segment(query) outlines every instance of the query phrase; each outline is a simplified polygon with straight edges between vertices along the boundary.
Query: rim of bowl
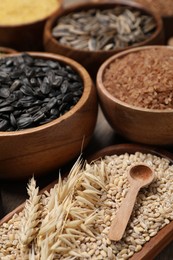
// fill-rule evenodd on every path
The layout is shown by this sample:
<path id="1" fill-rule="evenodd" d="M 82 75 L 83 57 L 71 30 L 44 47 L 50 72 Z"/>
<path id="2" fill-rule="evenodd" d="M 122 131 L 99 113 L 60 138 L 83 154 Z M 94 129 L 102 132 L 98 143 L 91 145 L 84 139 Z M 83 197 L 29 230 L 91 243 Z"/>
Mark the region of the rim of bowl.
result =
<path id="1" fill-rule="evenodd" d="M 53 15 L 62 9 L 63 4 L 63 0 L 57 0 L 58 3 L 59 1 L 59 7 L 56 7 L 54 11 L 53 11 L 48 15 L 45 16 L 45 17 L 29 22 L 22 23 L 16 24 L 0 24 L 0 29 L 4 29 L 11 28 L 11 29 L 16 28 L 20 28 L 26 26 L 31 26 L 37 23 L 40 23 L 45 21 L 51 17 Z"/>
<path id="2" fill-rule="evenodd" d="M 107 59 L 100 67 L 97 74 L 96 81 L 96 85 L 97 89 L 101 92 L 108 98 L 112 101 L 117 103 L 118 104 L 127 108 L 132 109 L 137 111 L 141 111 L 151 113 L 149 112 L 158 113 L 173 113 L 173 109 L 154 109 L 144 108 L 128 104 L 129 103 L 124 102 L 117 98 L 111 95 L 107 89 L 105 87 L 103 83 L 103 76 L 107 67 L 115 60 L 118 58 L 121 58 L 133 52 L 139 52 L 146 49 L 155 49 L 153 48 L 165 49 L 165 48 L 169 49 L 173 51 L 173 46 L 169 46 L 163 45 L 164 46 L 158 45 L 147 45 L 149 46 L 144 46 L 125 51 L 122 52 L 114 55 Z"/>
<path id="3" fill-rule="evenodd" d="M 44 31 L 45 37 L 44 35 L 45 41 L 47 37 L 52 40 L 51 41 L 58 46 L 60 46 L 67 50 L 72 50 L 76 52 L 91 53 L 96 53 L 100 54 L 104 52 L 111 54 L 115 53 L 115 52 L 128 50 L 133 48 L 138 47 L 145 45 L 150 41 L 154 39 L 163 31 L 163 22 L 161 17 L 154 12 L 149 10 L 147 7 L 140 4 L 139 3 L 127 0 L 121 0 L 107 1 L 103 0 L 102 2 L 91 2 L 79 3 L 71 5 L 64 9 L 60 10 L 50 17 L 47 21 L 45 25 Z M 112 50 L 95 50 L 97 51 L 79 49 L 61 44 L 56 39 L 52 34 L 52 30 L 57 19 L 75 11 L 79 11 L 83 8 L 86 8 L 86 10 L 91 8 L 95 8 L 104 7 L 105 5 L 108 8 L 112 6 L 125 6 L 133 8 L 139 10 L 144 13 L 148 14 L 154 18 L 156 22 L 156 30 L 144 41 L 128 46 L 124 48 L 119 48 Z"/>
<path id="4" fill-rule="evenodd" d="M 36 58 L 45 59 L 50 59 L 55 60 L 63 64 L 65 64 L 71 66 L 74 70 L 81 78 L 83 82 L 83 87 L 84 87 L 82 95 L 78 102 L 71 109 L 61 116 L 51 121 L 40 126 L 33 127 L 21 130 L 11 131 L 8 132 L 4 131 L 0 131 L 0 136 L 14 136 L 30 134 L 32 133 L 41 131 L 60 123 L 69 118 L 79 110 L 84 105 L 87 100 L 89 96 L 93 86 L 93 82 L 89 74 L 85 68 L 80 64 L 72 59 L 61 55 L 49 53 L 48 52 L 42 53 L 44 52 L 20 52 L 13 54 L 9 54 L 4 57 L 1 59 L 5 58 L 18 56 L 22 54 L 23 53 L 27 53 Z"/>
<path id="5" fill-rule="evenodd" d="M 6 55 L 7 54 L 17 53 L 17 50 L 7 47 L 0 46 L 0 53 L 3 52 L 1 53 Z"/>

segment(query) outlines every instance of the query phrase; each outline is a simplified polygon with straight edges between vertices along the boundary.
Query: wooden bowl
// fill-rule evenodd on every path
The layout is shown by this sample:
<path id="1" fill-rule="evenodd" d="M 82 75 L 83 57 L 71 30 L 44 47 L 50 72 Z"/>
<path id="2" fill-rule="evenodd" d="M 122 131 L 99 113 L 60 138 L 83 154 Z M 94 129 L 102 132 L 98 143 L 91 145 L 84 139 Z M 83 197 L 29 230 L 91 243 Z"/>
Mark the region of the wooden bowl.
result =
<path id="1" fill-rule="evenodd" d="M 28 23 L 13 25 L 1 25 L 0 23 L 0 45 L 11 48 L 13 48 L 19 51 L 42 51 L 43 49 L 43 33 L 45 24 L 48 19 L 51 15 L 57 11 L 57 8 L 52 14 L 42 19 L 38 20 Z M 62 9 L 62 0 L 56 0 L 60 3 L 58 10 Z"/>
<path id="2" fill-rule="evenodd" d="M 89 2 L 82 4 L 73 5 L 59 12 L 51 17 L 47 22 L 45 26 L 44 35 L 44 47 L 47 52 L 58 53 L 69 57 L 77 61 L 83 65 L 87 69 L 91 76 L 95 79 L 96 74 L 99 67 L 105 60 L 114 54 L 118 53 L 121 51 L 135 47 L 146 45 L 159 44 L 164 44 L 163 29 L 162 22 L 161 18 L 150 12 L 149 10 L 138 4 L 123 0 L 120 1 L 116 0 L 113 1 L 107 1 Z M 114 50 L 108 51 L 87 51 L 79 49 L 68 47 L 64 45 L 59 44 L 57 40 L 52 36 L 52 28 L 55 26 L 57 19 L 68 14 L 72 12 L 77 12 L 83 10 L 88 10 L 93 8 L 97 8 L 102 10 L 104 9 L 113 8 L 119 5 L 129 7 L 133 7 L 140 10 L 143 13 L 149 14 L 154 17 L 156 21 L 157 27 L 156 31 L 149 37 L 144 41 L 134 45 L 127 48 L 122 48 Z"/>
<path id="3" fill-rule="evenodd" d="M 36 176 L 42 174 L 47 173 L 65 164 L 77 156 L 79 156 L 82 149 L 86 147 L 93 133 L 97 117 L 97 105 L 96 90 L 90 77 L 86 70 L 78 63 L 68 58 L 59 55 L 35 52 L 28 53 L 37 58 L 56 60 L 72 67 L 80 76 L 84 84 L 84 90 L 82 96 L 76 105 L 69 111 L 55 120 L 38 127 L 23 130 L 8 132 L 0 132 L 0 140 L 1 144 L 0 149 L 0 178 L 25 178 L 32 175 Z M 11 56 L 17 56 L 17 54 Z"/>
<path id="4" fill-rule="evenodd" d="M 114 130 L 118 132 L 123 136 L 132 141 L 145 144 L 162 145 L 169 145 L 173 144 L 173 109 L 146 109 L 138 107 L 133 106 L 121 101 L 118 99 L 112 96 L 104 86 L 103 81 L 103 77 L 106 69 L 114 60 L 119 59 L 130 53 L 135 52 L 146 49 L 152 49 L 154 46 L 145 46 L 126 51 L 113 56 L 103 63 L 98 72 L 97 77 L 97 88 L 100 104 L 105 116 L 107 120 Z M 155 46 L 161 50 L 163 48 L 168 48 L 173 50 L 173 48 L 169 46 Z"/>
<path id="5" fill-rule="evenodd" d="M 172 241 L 173 229 L 173 222 L 172 220 L 169 224 L 164 227 L 153 237 L 148 242 L 143 245 L 141 250 L 140 251 L 135 253 L 130 259 L 133 260 L 137 260 L 142 259 L 144 260 L 153 259 Z M 104 148 L 93 155 L 86 161 L 90 162 L 99 159 L 103 158 L 107 155 L 112 155 L 116 154 L 119 155 L 127 153 L 132 154 L 136 153 L 134 152 L 149 153 L 155 155 L 159 157 L 165 158 L 169 160 L 171 164 L 173 163 L 172 158 L 173 155 L 166 152 L 155 147 L 145 146 L 134 144 L 119 144 L 121 145 L 116 145 Z M 0 221 L 0 225 L 2 225 L 7 222 L 12 218 L 14 214 L 17 214 L 22 211 L 25 205 L 24 203 L 23 203 L 16 208 L 7 215 L 2 219 Z M 42 193 L 45 191 L 50 191 L 51 187 L 52 189 L 57 182 L 56 180 L 49 185 L 40 191 Z"/>

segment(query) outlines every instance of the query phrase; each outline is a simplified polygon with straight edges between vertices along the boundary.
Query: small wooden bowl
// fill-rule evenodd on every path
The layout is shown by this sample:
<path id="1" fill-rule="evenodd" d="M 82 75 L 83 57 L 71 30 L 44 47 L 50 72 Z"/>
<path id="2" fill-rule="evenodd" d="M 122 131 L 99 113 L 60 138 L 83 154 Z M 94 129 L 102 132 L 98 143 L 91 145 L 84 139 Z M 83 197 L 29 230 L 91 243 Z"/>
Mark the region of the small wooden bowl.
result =
<path id="1" fill-rule="evenodd" d="M 43 49 L 43 33 L 45 24 L 48 19 L 51 15 L 57 11 L 57 8 L 52 14 L 42 19 L 38 20 L 28 23 L 16 25 L 1 25 L 0 23 L 0 45 L 11 48 L 13 48 L 19 51 L 42 51 Z M 56 0 L 60 3 L 58 10 L 62 9 L 62 1 L 64 0 Z"/>
<path id="2" fill-rule="evenodd" d="M 154 47 L 160 48 L 160 50 L 163 48 L 170 48 L 173 52 L 173 47 L 167 46 L 145 46 L 126 51 L 113 56 L 103 63 L 98 72 L 97 77 L 97 88 L 100 104 L 107 120 L 113 128 L 114 130 L 118 132 L 123 136 L 132 141 L 145 144 L 162 145 L 169 145 L 173 144 L 173 110 L 171 109 L 158 110 L 154 109 L 146 109 L 133 106 L 121 101 L 110 94 L 104 86 L 103 81 L 103 77 L 106 69 L 114 60 L 119 59 L 128 54 L 133 52 L 137 52 L 143 49 L 151 49 Z"/>
<path id="3" fill-rule="evenodd" d="M 91 76 L 95 79 L 96 74 L 99 67 L 105 60 L 114 54 L 118 53 L 121 51 L 135 47 L 146 45 L 160 44 L 164 44 L 163 30 L 162 21 L 160 17 L 158 17 L 147 9 L 139 4 L 124 0 L 118 1 L 120 0 L 115 0 L 112 1 L 89 2 L 82 4 L 73 5 L 59 12 L 51 17 L 47 22 L 45 26 L 44 35 L 44 47 L 47 52 L 58 53 L 69 57 L 77 61 L 83 65 L 89 72 Z M 115 6 L 120 6 L 133 7 L 140 10 L 143 13 L 149 14 L 154 17 L 156 21 L 157 27 L 156 31 L 149 37 L 145 41 L 135 44 L 132 46 L 109 51 L 87 51 L 79 49 L 68 47 L 64 45 L 59 44 L 57 40 L 52 36 L 52 28 L 55 26 L 57 19 L 68 14 L 72 12 L 77 12 L 83 10 L 87 10 L 95 8 L 102 9 L 100 10 L 117 7 Z"/>
<path id="4" fill-rule="evenodd" d="M 0 132 L 0 140 L 1 144 L 0 149 L 0 178 L 26 178 L 33 175 L 35 176 L 47 173 L 60 167 L 76 157 L 80 155 L 81 149 L 86 147 L 93 133 L 97 117 L 97 106 L 96 90 L 90 77 L 86 70 L 78 63 L 68 58 L 59 55 L 35 52 L 31 52 L 30 54 L 35 57 L 43 59 L 52 59 L 66 64 L 70 66 L 79 74 L 83 81 L 84 85 L 84 90 L 82 96 L 76 105 L 69 111 L 63 115 L 47 124 L 33 128 L 12 132 Z M 17 56 L 17 54 L 11 56 Z"/>
<path id="5" fill-rule="evenodd" d="M 130 259 L 133 260 L 140 260 L 138 259 L 146 260 L 155 258 L 172 240 L 173 230 L 173 221 L 171 221 L 171 222 L 160 230 L 155 236 L 151 238 L 149 242 L 145 243 L 140 251 L 135 253 Z M 119 155 L 127 153 L 132 154 L 136 153 L 134 152 L 149 153 L 155 155 L 159 157 L 165 158 L 170 161 L 171 165 L 173 163 L 172 158 L 172 154 L 170 154 L 162 150 L 155 148 L 156 147 L 145 146 L 134 144 L 121 144 L 119 145 L 115 145 L 108 147 L 105 148 L 99 151 L 93 155 L 88 159 L 88 162 L 99 159 L 103 158 L 107 155 L 112 155 L 116 154 Z M 16 208 L 8 214 L 2 219 L 0 221 L 0 225 L 2 225 L 7 222 L 12 218 L 14 214 L 17 214 L 22 211 L 25 205 L 25 203 L 23 203 Z M 49 185 L 43 189 L 42 188 L 41 194 L 45 191 L 50 191 L 51 187 L 52 189 L 57 182 L 58 181 L 55 181 Z"/>

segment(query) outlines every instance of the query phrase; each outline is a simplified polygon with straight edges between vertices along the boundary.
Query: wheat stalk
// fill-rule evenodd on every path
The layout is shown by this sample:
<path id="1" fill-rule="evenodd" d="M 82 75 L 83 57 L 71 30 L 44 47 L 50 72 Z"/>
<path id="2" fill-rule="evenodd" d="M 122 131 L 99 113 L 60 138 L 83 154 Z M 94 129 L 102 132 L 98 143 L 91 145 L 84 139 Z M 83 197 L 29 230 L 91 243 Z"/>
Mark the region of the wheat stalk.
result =
<path id="1" fill-rule="evenodd" d="M 40 202 L 40 195 L 38 195 L 39 191 L 39 187 L 36 187 L 36 182 L 34 178 L 31 178 L 31 179 L 28 185 L 27 190 L 29 197 L 25 204 L 23 217 L 21 219 L 21 227 L 19 235 L 21 246 L 22 256 L 24 256 L 24 252 L 25 253 L 29 254 L 29 246 L 36 236 L 38 231 L 38 227 L 40 222 L 41 217 Z"/>
<path id="2" fill-rule="evenodd" d="M 99 202 L 101 194 L 101 189 L 105 189 L 105 184 L 104 167 L 102 164 L 100 177 L 98 171 L 98 167 L 94 167 L 94 172 L 90 175 L 83 167 L 82 169 L 76 168 L 77 171 L 72 171 L 67 180 L 62 184 L 61 188 L 56 190 L 65 192 L 63 194 L 69 195 L 73 196 L 71 205 L 69 207 L 70 209 L 64 220 L 64 224 L 61 233 L 56 233 L 56 242 L 52 245 L 52 249 L 55 253 L 62 254 L 63 259 L 69 256 L 77 258 L 80 256 L 85 257 L 89 256 L 86 253 L 82 252 L 78 245 L 78 240 L 82 237 L 90 236 L 91 237 L 95 237 L 94 231 L 92 228 L 94 224 L 98 217 L 98 214 L 96 213 L 95 206 Z"/>
<path id="3" fill-rule="evenodd" d="M 79 172 L 81 168 L 81 162 L 79 158 L 71 170 L 69 175 L 66 181 L 62 181 L 60 173 L 59 176 L 59 181 L 50 192 L 50 194 L 46 210 L 47 213 L 41 224 L 37 238 L 37 242 L 41 257 L 41 260 L 46 255 L 47 259 L 51 259 L 56 252 L 56 247 L 54 246 L 57 242 L 61 234 L 72 204 L 71 202 L 73 198 L 75 184 L 79 181 Z M 60 238 L 66 241 L 66 238 L 62 237 Z"/>

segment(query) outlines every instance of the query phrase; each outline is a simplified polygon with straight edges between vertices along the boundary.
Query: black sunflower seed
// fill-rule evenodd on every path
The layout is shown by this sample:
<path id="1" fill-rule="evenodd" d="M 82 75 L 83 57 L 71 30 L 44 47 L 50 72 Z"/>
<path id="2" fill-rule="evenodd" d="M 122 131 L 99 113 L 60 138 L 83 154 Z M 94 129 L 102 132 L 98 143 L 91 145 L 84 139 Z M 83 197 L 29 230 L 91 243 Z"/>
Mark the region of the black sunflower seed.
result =
<path id="1" fill-rule="evenodd" d="M 46 106 L 49 110 L 53 108 L 57 103 L 57 99 L 55 97 L 51 99 L 50 100 L 47 104 Z"/>
<path id="2" fill-rule="evenodd" d="M 33 121 L 32 117 L 23 117 L 25 116 L 21 117 L 17 120 L 17 125 L 19 129 L 23 129 L 28 127 L 32 125 L 34 121 Z"/>
<path id="3" fill-rule="evenodd" d="M 45 77 L 41 85 L 40 84 L 40 89 L 43 94 L 48 94 L 50 92 L 51 88 L 49 84 L 49 82 L 47 78 Z"/>
<path id="4" fill-rule="evenodd" d="M 57 108 L 53 108 L 50 110 L 50 114 L 56 116 L 54 117 L 58 117 L 60 113 L 58 109 Z"/>
<path id="5" fill-rule="evenodd" d="M 6 131 L 7 130 L 9 125 L 8 121 L 4 119 L 0 119 L 0 131 Z"/>
<path id="6" fill-rule="evenodd" d="M 22 85 L 20 88 L 20 90 L 23 94 L 28 95 L 34 95 L 34 90 L 33 92 L 32 88 L 28 87 L 30 86 Z"/>
<path id="7" fill-rule="evenodd" d="M 6 106 L 2 108 L 0 108 L 0 113 L 5 112 L 10 112 L 14 110 L 14 107 L 12 106 Z"/>
<path id="8" fill-rule="evenodd" d="M 63 77 L 61 76 L 55 76 L 55 80 L 52 82 L 52 86 L 59 87 L 60 87 L 63 81 Z"/>
<path id="9" fill-rule="evenodd" d="M 7 98 L 9 97 L 10 93 L 10 92 L 9 88 L 5 88 L 3 87 L 1 88 L 0 89 L 0 97 Z"/>
<path id="10" fill-rule="evenodd" d="M 9 77 L 8 73 L 4 72 L 5 71 L 0 71 L 0 81 L 3 81 L 4 79 L 5 83 L 8 79 L 9 81 Z"/>
<path id="11" fill-rule="evenodd" d="M 67 80 L 64 80 L 62 84 L 61 85 L 60 89 L 63 94 L 67 92 L 68 90 L 69 85 Z"/>
<path id="12" fill-rule="evenodd" d="M 70 102 L 73 98 L 73 94 L 72 93 L 69 93 L 65 94 L 62 100 L 62 102 Z"/>
<path id="13" fill-rule="evenodd" d="M 39 111 L 33 115 L 33 121 L 36 122 L 37 122 L 45 118 L 45 114 L 41 111 Z"/>
<path id="14" fill-rule="evenodd" d="M 19 89 L 20 85 L 21 85 L 21 81 L 17 79 L 17 80 L 14 81 L 10 87 L 10 91 L 12 92 L 18 89 Z"/>
<path id="15" fill-rule="evenodd" d="M 30 83 L 32 86 L 36 86 L 37 84 L 37 79 L 35 78 L 31 78 L 30 81 Z"/>
<path id="16" fill-rule="evenodd" d="M 60 64 L 57 62 L 51 61 L 53 60 L 49 60 L 46 62 L 48 66 L 49 67 L 53 69 L 55 69 L 60 68 Z"/>
<path id="17" fill-rule="evenodd" d="M 14 114 L 11 113 L 10 116 L 10 122 L 13 127 L 16 127 L 17 126 L 16 117 L 15 119 Z"/>
<path id="18" fill-rule="evenodd" d="M 27 109 L 27 112 L 31 115 L 32 115 L 39 111 L 40 110 L 40 106 L 33 106 L 35 107 L 31 107 Z"/>

